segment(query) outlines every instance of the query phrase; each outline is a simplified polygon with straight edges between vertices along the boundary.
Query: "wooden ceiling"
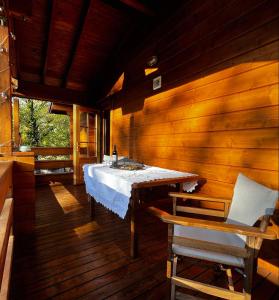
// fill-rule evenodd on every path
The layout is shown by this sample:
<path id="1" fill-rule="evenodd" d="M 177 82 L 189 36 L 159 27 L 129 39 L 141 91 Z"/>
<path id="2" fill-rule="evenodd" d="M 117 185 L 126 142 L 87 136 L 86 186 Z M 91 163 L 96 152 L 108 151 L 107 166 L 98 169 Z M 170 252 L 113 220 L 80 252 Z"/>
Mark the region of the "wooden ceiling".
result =
<path id="1" fill-rule="evenodd" d="M 123 62 L 136 51 L 138 45 L 142 44 L 144 37 L 159 24 L 168 14 L 177 9 L 182 1 L 137 0 L 21 0 L 6 0 L 5 4 L 8 12 L 10 30 L 15 34 L 16 40 L 11 39 L 11 49 L 10 53 L 12 76 L 18 79 L 18 92 L 26 96 L 52 100 L 68 103 L 86 103 L 93 106 L 96 100 L 105 96 L 124 67 Z"/>

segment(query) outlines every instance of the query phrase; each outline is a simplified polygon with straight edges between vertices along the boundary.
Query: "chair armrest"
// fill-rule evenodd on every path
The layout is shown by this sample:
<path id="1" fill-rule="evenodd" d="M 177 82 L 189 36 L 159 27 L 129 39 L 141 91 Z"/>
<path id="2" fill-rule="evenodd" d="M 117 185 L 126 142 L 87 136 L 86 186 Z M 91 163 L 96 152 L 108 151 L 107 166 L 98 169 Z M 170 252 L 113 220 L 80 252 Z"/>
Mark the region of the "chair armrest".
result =
<path id="1" fill-rule="evenodd" d="M 226 199 L 216 198 L 200 195 L 196 195 L 183 193 L 176 192 L 173 192 L 169 193 L 169 196 L 178 198 L 198 200 L 209 201 L 214 202 L 231 203 L 231 201 L 230 199 Z"/>
<path id="2" fill-rule="evenodd" d="M 163 222 L 171 224 L 201 228 L 209 230 L 214 230 L 243 235 L 260 238 L 274 240 L 278 237 L 275 232 L 269 229 L 264 232 L 260 231 L 260 229 L 256 227 L 249 226 L 243 225 L 228 224 L 226 223 L 206 220 L 177 216 L 170 215 L 170 214 L 154 207 L 149 207 L 148 210 L 154 215 L 160 218 Z"/>

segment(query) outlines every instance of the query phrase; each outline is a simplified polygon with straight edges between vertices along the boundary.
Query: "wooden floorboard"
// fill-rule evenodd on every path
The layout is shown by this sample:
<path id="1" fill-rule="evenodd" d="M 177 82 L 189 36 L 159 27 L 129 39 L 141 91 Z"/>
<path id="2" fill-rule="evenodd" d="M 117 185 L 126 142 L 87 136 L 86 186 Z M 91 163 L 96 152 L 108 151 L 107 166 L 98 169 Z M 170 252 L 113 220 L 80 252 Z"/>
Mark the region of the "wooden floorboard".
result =
<path id="1" fill-rule="evenodd" d="M 167 226 L 144 211 L 139 211 L 138 217 L 141 221 L 139 225 L 139 256 L 136 260 L 129 257 L 129 224 L 127 220 L 122 220 L 99 205 L 96 206 L 96 218 L 92 221 L 89 216 L 89 206 L 83 186 L 58 185 L 37 188 L 36 211 L 36 227 L 35 236 L 16 240 L 12 278 L 11 299 L 29 300 L 54 299 L 68 300 L 73 299 L 126 299 L 151 300 L 168 299 L 169 289 L 165 274 L 167 251 Z M 184 260 L 179 263 L 179 274 L 188 278 L 196 279 L 206 283 L 213 283 L 222 286 L 226 286 L 225 275 L 214 272 L 212 263 L 202 263 L 196 260 Z M 268 280 L 272 273 L 263 271 L 261 276 L 257 275 L 254 281 L 254 299 L 278 299 L 278 287 Z M 242 287 L 241 275 L 234 272 L 235 286 L 239 291 Z M 192 295 L 207 299 L 216 299 L 191 291 L 186 292 Z"/>

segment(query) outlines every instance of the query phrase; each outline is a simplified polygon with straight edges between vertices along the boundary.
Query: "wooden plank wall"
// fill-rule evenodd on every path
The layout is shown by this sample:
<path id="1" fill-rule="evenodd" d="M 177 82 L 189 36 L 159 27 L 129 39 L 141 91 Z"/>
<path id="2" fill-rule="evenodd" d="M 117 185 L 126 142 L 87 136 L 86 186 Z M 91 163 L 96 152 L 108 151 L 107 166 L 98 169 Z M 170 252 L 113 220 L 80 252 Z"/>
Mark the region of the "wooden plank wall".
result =
<path id="1" fill-rule="evenodd" d="M 0 54 L 0 93 L 4 92 L 8 95 L 8 99 L 3 99 L 0 94 L 0 145 L 4 145 L 0 149 L 0 153 L 4 153 L 11 154 L 12 126 L 12 121 L 11 123 L 12 117 L 11 110 L 12 110 L 10 98 L 10 76 L 9 53 L 9 34 L 7 26 L 0 26 L 0 46 L 6 50 Z"/>
<path id="2" fill-rule="evenodd" d="M 35 188 L 34 165 L 34 152 L 14 152 L 12 156 L 0 157 L 0 161 L 13 161 L 13 187 L 14 209 L 14 221 L 13 227 L 16 238 L 22 235 L 29 235 L 34 233 L 35 219 Z"/>
<path id="3" fill-rule="evenodd" d="M 272 188 L 278 189 L 278 79 L 279 13 L 278 0 L 253 0 L 249 1 L 237 0 L 226 1 L 202 0 L 186 1 L 183 8 L 144 41 L 141 52 L 130 63 L 125 71 L 124 89 L 112 97 L 111 125 L 112 129 L 111 144 L 117 144 L 120 155 L 126 155 L 152 165 L 197 173 L 208 180 L 203 187 L 202 191 L 207 194 L 216 196 L 231 197 L 234 184 L 239 171 Z M 158 55 L 158 71 L 148 76 L 143 75 L 146 63 L 151 55 Z M 152 78 L 162 75 L 162 89 L 152 92 Z"/>

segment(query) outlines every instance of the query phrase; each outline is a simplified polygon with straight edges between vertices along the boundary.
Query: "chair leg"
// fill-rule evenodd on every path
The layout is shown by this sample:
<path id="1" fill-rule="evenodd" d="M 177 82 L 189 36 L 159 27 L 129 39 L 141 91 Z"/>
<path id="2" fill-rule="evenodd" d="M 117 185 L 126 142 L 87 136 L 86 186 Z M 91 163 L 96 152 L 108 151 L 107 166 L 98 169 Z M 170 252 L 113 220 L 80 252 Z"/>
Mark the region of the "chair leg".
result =
<path id="1" fill-rule="evenodd" d="M 173 261 L 172 272 L 172 276 L 176 276 L 177 267 L 177 263 L 178 257 L 175 255 L 174 254 Z M 176 287 L 174 283 L 171 282 L 171 300 L 175 300 L 176 296 L 175 287 Z"/>
<path id="2" fill-rule="evenodd" d="M 251 297 L 252 289 L 253 269 L 254 263 L 253 257 L 254 256 L 250 257 L 245 261 L 245 266 L 244 271 L 245 275 L 244 280 L 244 288 L 245 298 L 246 300 L 250 300 L 252 296 Z"/>

